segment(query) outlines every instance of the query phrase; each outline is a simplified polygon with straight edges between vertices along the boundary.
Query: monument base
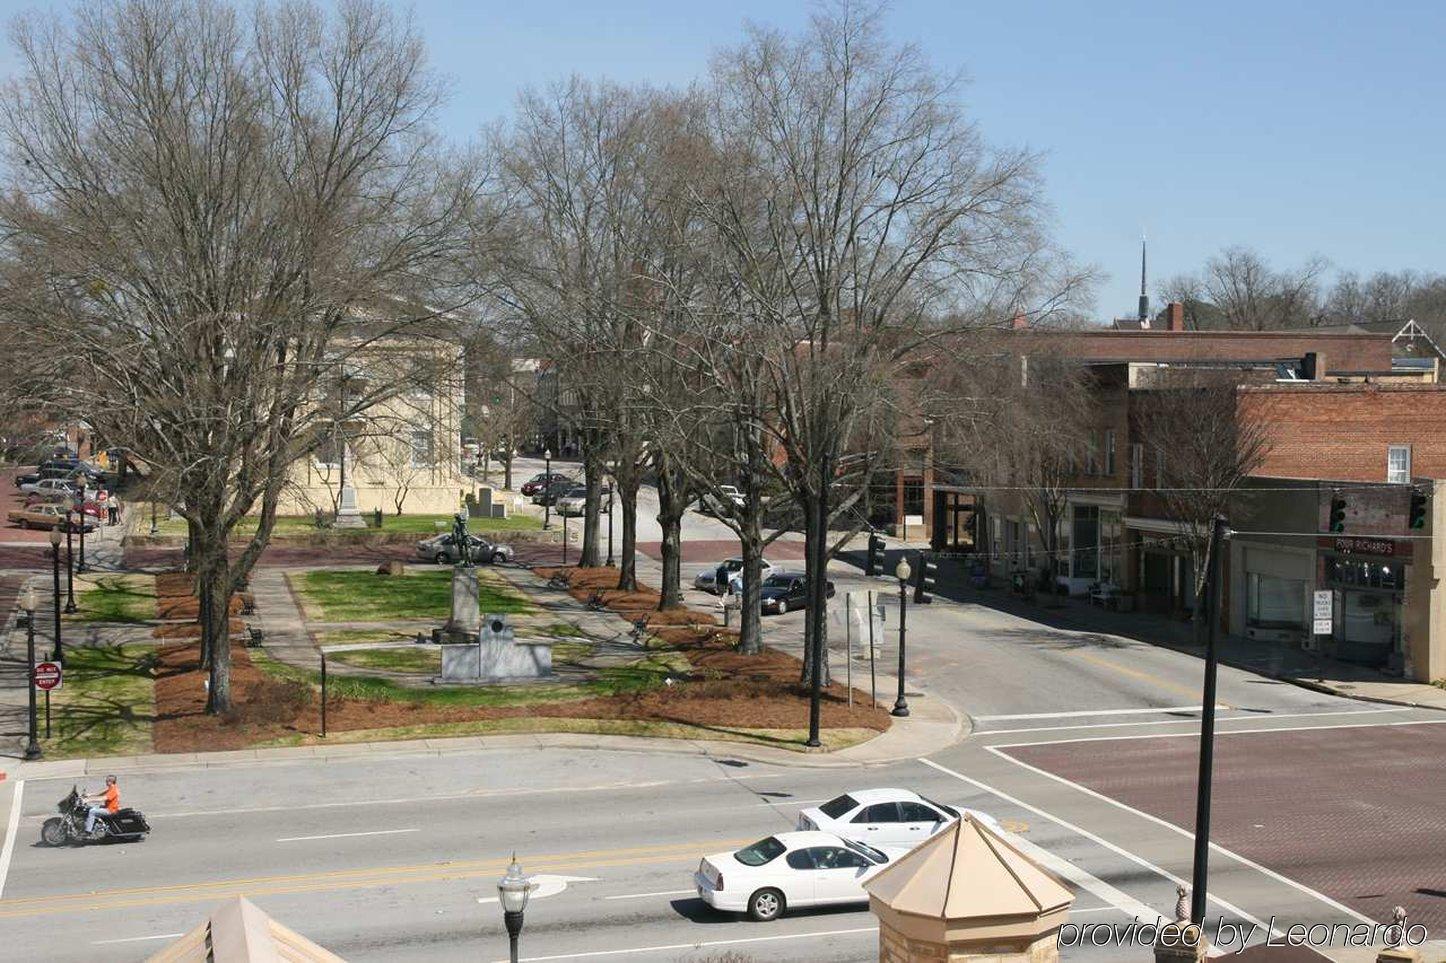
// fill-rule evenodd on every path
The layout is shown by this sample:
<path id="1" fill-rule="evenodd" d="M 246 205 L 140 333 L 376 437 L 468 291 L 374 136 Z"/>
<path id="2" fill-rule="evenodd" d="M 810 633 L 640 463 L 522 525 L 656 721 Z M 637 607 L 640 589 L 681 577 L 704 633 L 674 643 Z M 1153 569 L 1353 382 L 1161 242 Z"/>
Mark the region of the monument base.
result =
<path id="1" fill-rule="evenodd" d="M 365 521 L 357 505 L 356 492 L 355 488 L 349 485 L 341 489 L 334 525 L 339 528 L 365 528 Z"/>
<path id="2" fill-rule="evenodd" d="M 468 641 L 476 637 L 481 625 L 477 571 L 474 567 L 455 566 L 453 570 L 451 608 L 450 617 L 441 629 L 445 640 L 452 641 Z"/>

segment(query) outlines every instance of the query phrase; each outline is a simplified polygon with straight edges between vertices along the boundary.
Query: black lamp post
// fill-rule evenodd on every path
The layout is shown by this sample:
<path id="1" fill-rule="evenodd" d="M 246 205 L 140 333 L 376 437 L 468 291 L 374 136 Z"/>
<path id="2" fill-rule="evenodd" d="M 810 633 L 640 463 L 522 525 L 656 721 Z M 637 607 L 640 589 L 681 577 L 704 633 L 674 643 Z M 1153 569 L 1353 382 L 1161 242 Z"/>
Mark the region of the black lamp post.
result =
<path id="1" fill-rule="evenodd" d="M 73 585 L 73 576 L 75 572 L 72 535 L 74 528 L 68 515 L 66 521 L 66 560 L 67 582 L 67 600 L 64 610 L 65 614 L 74 614 L 77 610 L 74 598 Z"/>
<path id="2" fill-rule="evenodd" d="M 63 665 L 63 653 L 61 637 L 60 566 L 60 553 L 59 549 L 61 538 L 61 531 L 56 527 L 51 530 L 49 539 L 52 550 L 54 630 L 54 641 L 53 660 Z"/>
<path id="3" fill-rule="evenodd" d="M 545 466 L 543 489 L 543 500 L 545 513 L 544 522 L 544 530 L 550 529 L 550 510 L 553 493 L 552 489 L 553 485 L 550 468 L 551 454 L 550 448 L 544 450 Z"/>
<path id="4" fill-rule="evenodd" d="M 898 685 L 896 702 L 892 710 L 891 714 L 897 717 L 907 717 L 910 713 L 905 697 L 906 637 L 907 584 L 911 573 L 911 569 L 906 559 L 901 558 L 895 570 L 895 575 L 899 582 L 900 596 L 900 616 L 898 666 Z"/>
<path id="5" fill-rule="evenodd" d="M 519 941 L 524 922 L 524 911 L 531 893 L 538 885 L 523 874 L 514 854 L 505 876 L 497 884 L 499 899 L 504 912 L 504 922 L 509 938 L 510 963 L 519 963 Z"/>
<path id="6" fill-rule="evenodd" d="M 151 524 L 149 534 L 152 538 L 159 534 L 157 519 L 157 514 L 156 503 L 153 496 L 150 503 Z"/>
<path id="7" fill-rule="evenodd" d="M 614 559 L 613 538 L 613 506 L 615 478 L 609 488 L 609 498 L 607 511 L 608 517 L 608 553 L 606 563 L 606 567 L 614 567 L 615 563 Z"/>
<path id="8" fill-rule="evenodd" d="M 27 670 L 28 692 L 28 741 L 23 757 L 27 762 L 41 758 L 42 751 L 38 742 L 36 681 L 35 676 L 35 610 L 36 600 L 33 586 L 27 585 L 21 596 L 20 605 L 27 613 Z"/>
<path id="9" fill-rule="evenodd" d="M 1204 616 L 1207 620 L 1207 638 L 1204 669 L 1201 728 L 1197 781 L 1197 802 L 1193 857 L 1190 920 L 1203 928 L 1207 906 L 1209 848 L 1211 825 L 1211 800 L 1213 776 L 1213 753 L 1218 660 L 1217 634 L 1222 596 L 1222 557 L 1229 531 L 1225 517 L 1217 514 L 1213 522 L 1207 557 L 1207 595 Z"/>
<path id="10" fill-rule="evenodd" d="M 76 499 L 75 506 L 75 513 L 79 530 L 79 558 L 75 569 L 77 573 L 83 574 L 88 571 L 85 559 L 85 533 L 86 525 L 84 507 L 84 500 L 83 495 Z"/>

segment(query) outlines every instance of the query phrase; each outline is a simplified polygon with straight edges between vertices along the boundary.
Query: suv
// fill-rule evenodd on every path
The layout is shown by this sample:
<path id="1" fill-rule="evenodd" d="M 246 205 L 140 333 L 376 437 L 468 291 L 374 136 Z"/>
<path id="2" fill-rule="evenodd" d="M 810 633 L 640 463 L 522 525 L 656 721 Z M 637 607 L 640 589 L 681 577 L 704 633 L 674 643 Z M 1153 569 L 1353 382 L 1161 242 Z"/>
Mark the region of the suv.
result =
<path id="1" fill-rule="evenodd" d="M 562 478 L 546 484 L 538 489 L 532 498 L 533 503 L 539 505 L 555 505 L 559 499 L 576 487 L 576 483 L 572 479 Z"/>

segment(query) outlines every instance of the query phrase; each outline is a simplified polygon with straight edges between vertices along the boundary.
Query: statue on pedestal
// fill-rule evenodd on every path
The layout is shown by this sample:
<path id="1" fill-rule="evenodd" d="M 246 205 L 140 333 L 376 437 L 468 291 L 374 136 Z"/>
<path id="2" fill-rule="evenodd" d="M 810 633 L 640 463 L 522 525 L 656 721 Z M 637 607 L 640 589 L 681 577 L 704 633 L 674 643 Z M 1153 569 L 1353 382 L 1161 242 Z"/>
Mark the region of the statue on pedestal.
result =
<path id="1" fill-rule="evenodd" d="M 453 543 L 457 546 L 458 564 L 464 567 L 471 567 L 473 563 L 467 517 L 463 512 L 459 511 L 454 517 L 453 530 Z"/>

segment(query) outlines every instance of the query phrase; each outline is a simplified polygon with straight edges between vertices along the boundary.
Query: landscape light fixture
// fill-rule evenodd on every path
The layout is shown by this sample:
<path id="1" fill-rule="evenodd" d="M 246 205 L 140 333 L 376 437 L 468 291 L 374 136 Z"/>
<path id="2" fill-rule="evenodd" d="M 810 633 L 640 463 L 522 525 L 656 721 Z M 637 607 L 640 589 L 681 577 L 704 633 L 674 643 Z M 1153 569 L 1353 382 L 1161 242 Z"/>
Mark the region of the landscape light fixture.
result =
<path id="1" fill-rule="evenodd" d="M 894 572 L 899 583 L 900 599 L 900 616 L 898 666 L 898 682 L 896 703 L 890 713 L 897 717 L 906 717 L 910 714 L 905 695 L 907 586 L 912 570 L 906 558 L 901 558 Z"/>
<path id="2" fill-rule="evenodd" d="M 497 884 L 499 899 L 504 912 L 504 923 L 509 937 L 510 959 L 511 963 L 518 963 L 519 955 L 519 941 L 524 921 L 524 913 L 529 897 L 537 885 L 530 877 L 524 875 L 514 853 L 506 874 Z"/>

